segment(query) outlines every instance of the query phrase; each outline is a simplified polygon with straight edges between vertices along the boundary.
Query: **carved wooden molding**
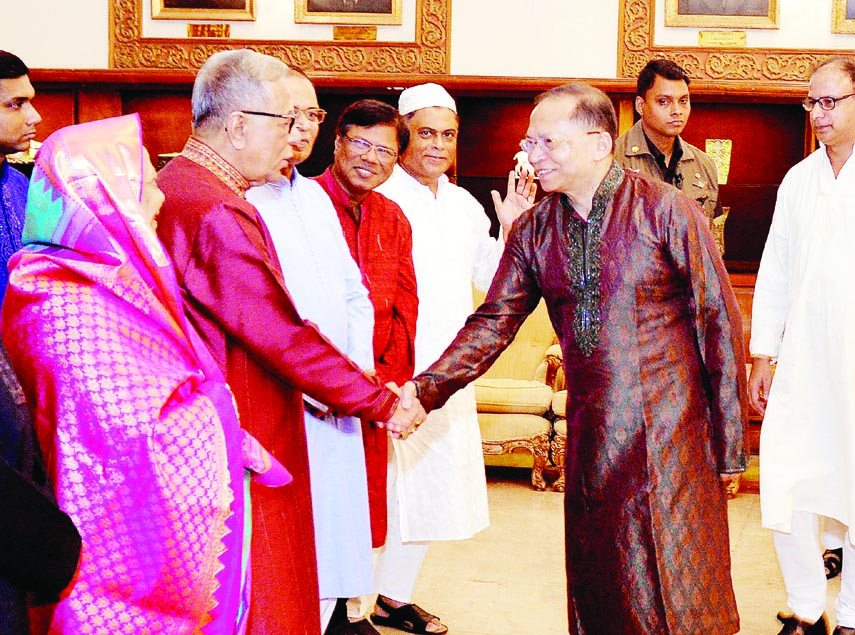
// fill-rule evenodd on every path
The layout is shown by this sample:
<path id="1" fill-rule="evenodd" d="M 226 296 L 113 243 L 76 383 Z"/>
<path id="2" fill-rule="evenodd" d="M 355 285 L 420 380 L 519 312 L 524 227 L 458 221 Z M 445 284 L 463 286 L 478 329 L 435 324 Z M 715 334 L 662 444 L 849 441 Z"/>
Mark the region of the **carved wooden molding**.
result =
<path id="1" fill-rule="evenodd" d="M 110 68 L 173 70 L 197 70 L 211 54 L 226 49 L 246 47 L 268 54 L 311 73 L 387 75 L 439 75 L 448 73 L 450 45 L 450 0 L 417 0 L 417 7 L 415 43 L 356 42 L 292 42 L 269 40 L 146 38 L 142 36 L 142 3 L 149 0 L 110 0 Z"/>
<path id="2" fill-rule="evenodd" d="M 533 463 L 531 479 L 532 484 L 535 489 L 542 491 L 546 488 L 546 481 L 542 475 L 547 463 L 549 452 L 549 432 L 540 434 L 536 434 L 528 438 L 518 438 L 501 441 L 486 440 L 482 439 L 482 453 L 486 455 L 498 455 L 509 454 L 516 449 L 521 448 L 528 450 L 533 458 Z"/>
<path id="3" fill-rule="evenodd" d="M 838 50 L 760 49 L 737 49 L 658 47 L 654 44 L 654 0 L 621 0 L 618 61 L 618 74 L 622 77 L 636 77 L 649 59 L 661 57 L 673 60 L 685 68 L 692 79 L 715 81 L 732 80 L 751 82 L 806 82 L 815 63 L 827 57 L 846 53 Z"/>

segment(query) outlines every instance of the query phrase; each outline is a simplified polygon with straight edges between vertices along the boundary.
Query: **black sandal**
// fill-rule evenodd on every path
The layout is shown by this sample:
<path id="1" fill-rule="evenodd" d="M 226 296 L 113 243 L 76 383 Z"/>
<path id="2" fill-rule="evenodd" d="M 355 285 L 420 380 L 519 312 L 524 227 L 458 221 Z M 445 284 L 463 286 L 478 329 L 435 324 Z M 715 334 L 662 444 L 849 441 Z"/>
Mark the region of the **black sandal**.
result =
<path id="1" fill-rule="evenodd" d="M 385 611 L 388 615 L 382 616 L 374 612 L 371 617 L 373 624 L 388 626 L 409 633 L 420 635 L 442 635 L 448 632 L 448 628 L 440 623 L 441 630 L 432 631 L 426 630 L 428 625 L 432 623 L 436 624 L 433 620 L 440 621 L 439 617 L 429 613 L 415 604 L 406 604 L 396 608 L 387 603 L 382 597 L 378 596 L 377 605 Z"/>
<path id="2" fill-rule="evenodd" d="M 841 547 L 837 549 L 827 549 L 823 554 L 826 578 L 830 580 L 838 576 L 842 568 L 842 559 L 843 551 Z"/>

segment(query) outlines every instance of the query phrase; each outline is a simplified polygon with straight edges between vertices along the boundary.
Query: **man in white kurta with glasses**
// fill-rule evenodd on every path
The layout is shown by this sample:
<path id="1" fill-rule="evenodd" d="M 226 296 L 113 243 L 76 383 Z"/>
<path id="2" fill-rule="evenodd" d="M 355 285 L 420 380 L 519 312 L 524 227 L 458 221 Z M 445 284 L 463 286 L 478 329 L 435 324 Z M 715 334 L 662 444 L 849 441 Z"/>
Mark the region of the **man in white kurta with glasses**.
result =
<path id="1" fill-rule="evenodd" d="M 836 635 L 855 635 L 855 549 L 851 530 L 855 517 L 855 243 L 855 94 L 855 58 L 833 58 L 815 69 L 804 105 L 821 147 L 790 170 L 780 186 L 776 208 L 759 269 L 753 303 L 751 349 L 753 363 L 749 386 L 751 404 L 764 415 L 760 446 L 762 524 L 772 530 L 793 617 L 781 618 L 785 625 L 778 635 L 826 635 L 826 576 L 822 558 L 821 529 L 827 518 L 848 527 L 843 543 L 842 585 L 835 607 Z M 773 381 L 771 364 L 778 361 Z"/>
<path id="2" fill-rule="evenodd" d="M 326 113 L 318 105 L 316 93 L 310 79 L 292 68 L 286 80 L 294 105 L 295 121 L 288 139 L 294 153 L 280 179 L 249 190 L 246 197 L 258 209 L 272 237 L 287 288 L 301 317 L 316 324 L 320 332 L 363 369 L 374 368 L 373 343 L 374 309 L 362 281 L 362 275 L 349 250 L 331 200 L 316 182 L 300 174 L 295 167 L 309 157 Z M 308 448 L 322 627 L 328 635 L 342 635 L 361 632 L 347 622 L 345 598 L 373 592 L 374 584 L 367 484 L 360 418 L 336 416 L 323 405 L 304 395 L 305 427 Z"/>

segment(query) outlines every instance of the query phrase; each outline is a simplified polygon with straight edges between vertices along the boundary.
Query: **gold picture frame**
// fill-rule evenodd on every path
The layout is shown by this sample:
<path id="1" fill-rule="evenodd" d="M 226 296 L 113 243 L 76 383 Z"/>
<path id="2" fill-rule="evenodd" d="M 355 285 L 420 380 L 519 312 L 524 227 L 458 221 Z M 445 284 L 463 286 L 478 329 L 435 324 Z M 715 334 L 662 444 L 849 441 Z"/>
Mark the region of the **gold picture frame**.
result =
<path id="1" fill-rule="evenodd" d="M 416 0 L 415 35 L 413 42 L 301 41 L 190 38 L 151 38 L 142 36 L 142 2 L 148 0 L 110 0 L 109 5 L 110 68 L 145 70 L 198 70 L 211 54 L 226 49 L 250 47 L 314 74 L 357 74 L 390 79 L 403 76 L 427 76 L 448 74 L 450 55 L 450 22 L 451 0 Z"/>
<path id="2" fill-rule="evenodd" d="M 832 11 L 832 33 L 852 34 L 855 33 L 855 0 L 833 0 Z"/>
<path id="3" fill-rule="evenodd" d="M 716 82 L 727 80 L 742 82 L 761 82 L 806 83 L 812 70 L 817 63 L 828 57 L 841 54 L 841 50 L 822 50 L 767 48 L 739 48 L 729 49 L 706 47 L 665 46 L 655 45 L 654 34 L 655 0 L 620 0 L 619 15 L 618 77 L 635 78 L 650 59 L 657 58 L 671 59 L 685 68 L 693 80 Z"/>
<path id="4" fill-rule="evenodd" d="M 665 0 L 665 26 L 674 27 L 757 29 L 780 29 L 780 13 L 779 0 Z"/>
<path id="5" fill-rule="evenodd" d="M 314 23 L 344 25 L 402 25 L 402 0 L 295 0 L 295 23 Z"/>
<path id="6" fill-rule="evenodd" d="M 151 0 L 151 18 L 157 20 L 255 21 L 255 9 L 254 0 Z"/>

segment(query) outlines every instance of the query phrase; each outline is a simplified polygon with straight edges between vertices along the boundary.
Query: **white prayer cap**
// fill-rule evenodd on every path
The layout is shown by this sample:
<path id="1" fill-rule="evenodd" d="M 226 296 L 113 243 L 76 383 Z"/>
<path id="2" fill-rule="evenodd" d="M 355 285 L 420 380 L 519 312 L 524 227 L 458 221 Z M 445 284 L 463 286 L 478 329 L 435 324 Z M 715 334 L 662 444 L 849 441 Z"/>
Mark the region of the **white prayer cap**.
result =
<path id="1" fill-rule="evenodd" d="M 406 115 L 417 110 L 430 107 L 444 107 L 449 109 L 456 114 L 457 112 L 455 101 L 447 91 L 441 86 L 435 83 L 425 83 L 408 88 L 402 92 L 399 98 L 399 105 L 398 110 L 401 115 Z"/>

